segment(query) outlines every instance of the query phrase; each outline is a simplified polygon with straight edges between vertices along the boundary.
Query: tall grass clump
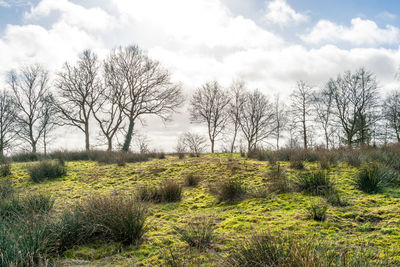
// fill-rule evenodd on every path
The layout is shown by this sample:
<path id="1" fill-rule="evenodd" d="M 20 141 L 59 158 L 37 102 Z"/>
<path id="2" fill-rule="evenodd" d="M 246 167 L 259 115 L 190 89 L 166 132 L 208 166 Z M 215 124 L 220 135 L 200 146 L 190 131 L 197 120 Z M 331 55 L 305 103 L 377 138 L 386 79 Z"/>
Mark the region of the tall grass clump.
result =
<path id="1" fill-rule="evenodd" d="M 11 171 L 11 164 L 9 162 L 5 162 L 0 165 L 0 177 L 6 177 L 11 175 L 12 174 Z"/>
<path id="2" fill-rule="evenodd" d="M 298 170 L 304 170 L 305 168 L 303 161 L 299 159 L 291 159 L 290 162 L 290 168 Z"/>
<path id="3" fill-rule="evenodd" d="M 216 184 L 216 187 L 212 190 L 215 195 L 216 193 L 219 202 L 225 201 L 230 202 L 241 198 L 245 195 L 246 191 L 246 189 L 243 184 L 239 179 L 230 178 L 225 180 L 224 180 Z"/>
<path id="4" fill-rule="evenodd" d="M 28 172 L 30 177 L 32 181 L 36 183 L 40 183 L 47 180 L 64 177 L 67 173 L 65 165 L 61 162 L 57 160 L 58 161 L 41 161 L 40 163 L 33 165 L 28 168 Z"/>
<path id="5" fill-rule="evenodd" d="M 47 266 L 49 257 L 55 256 L 57 239 L 55 235 L 52 234 L 51 228 L 51 224 L 46 217 L 17 217 L 10 221 L 8 220 L 3 220 L 0 224 L 0 266 Z"/>
<path id="6" fill-rule="evenodd" d="M 140 241 L 147 229 L 146 225 L 147 217 L 147 209 L 143 204 L 128 196 L 114 196 L 104 195 L 102 196 L 93 196 L 79 203 L 70 210 L 65 211 L 61 216 L 60 220 L 55 224 L 54 228 L 58 233 L 58 237 L 60 250 L 64 250 L 76 245 L 89 243 L 99 239 L 120 242 L 126 245 L 136 244 Z"/>
<path id="7" fill-rule="evenodd" d="M 287 175 L 283 167 L 282 168 L 278 162 L 276 165 L 272 166 L 269 172 L 268 171 L 268 175 L 270 178 L 272 183 L 271 186 L 271 190 L 276 193 L 284 193 L 289 192 L 292 190 L 291 181 L 289 180 Z"/>
<path id="8" fill-rule="evenodd" d="M 0 180 L 0 201 L 4 199 L 6 199 L 12 197 L 15 192 L 15 190 L 10 180 L 6 179 L 2 180 Z"/>
<path id="9" fill-rule="evenodd" d="M 193 187 L 198 185 L 201 180 L 201 178 L 200 176 L 193 173 L 189 173 L 185 175 L 184 180 L 185 185 L 188 186 Z"/>
<path id="10" fill-rule="evenodd" d="M 182 196 L 182 186 L 178 183 L 171 179 L 166 179 L 158 186 L 148 185 L 144 185 L 139 187 L 136 192 L 136 196 L 138 200 L 142 201 L 157 202 L 155 203 L 164 202 L 176 202 L 181 200 Z"/>
<path id="11" fill-rule="evenodd" d="M 317 170 L 319 171 L 310 171 L 302 173 L 300 173 L 296 181 L 296 184 L 300 191 L 304 191 L 311 194 L 316 195 L 324 195 L 327 191 L 331 191 L 333 188 L 333 184 L 330 179 L 326 171 L 322 170 Z"/>
<path id="12" fill-rule="evenodd" d="M 230 254 L 225 259 L 225 266 L 236 266 L 247 267 L 260 266 L 283 267 L 335 266 L 347 267 L 362 266 L 395 266 L 386 264 L 386 263 L 373 260 L 374 256 L 370 256 L 371 253 L 362 248 L 356 248 L 340 247 L 327 243 L 322 243 L 312 239 L 301 239 L 288 236 L 276 235 L 265 233 L 267 234 L 256 235 L 240 242 Z"/>
<path id="13" fill-rule="evenodd" d="M 182 186 L 175 181 L 171 179 L 165 179 L 159 188 L 162 199 L 162 201 L 169 202 L 176 202 L 181 200 L 182 196 Z"/>
<path id="14" fill-rule="evenodd" d="M 378 193 L 383 191 L 384 187 L 391 183 L 394 179 L 394 175 L 391 171 L 384 167 L 378 164 L 374 163 L 369 163 L 371 164 L 366 164 L 362 166 L 358 175 L 356 181 L 358 188 L 366 193 L 372 194 L 373 193 Z"/>
<path id="15" fill-rule="evenodd" d="M 29 194 L 23 197 L 13 196 L 8 198 L 0 199 L 0 219 L 7 219 L 19 217 L 30 217 L 34 215 L 44 215 L 49 213 L 53 209 L 54 203 L 54 199 L 50 196 L 46 194 L 42 193 L 36 193 L 34 194 Z"/>
<path id="16" fill-rule="evenodd" d="M 211 217 L 203 215 L 201 216 L 194 217 L 187 221 L 184 227 L 174 227 L 175 231 L 179 234 L 181 240 L 185 241 L 189 246 L 194 247 L 201 250 L 207 248 L 212 243 L 215 236 L 214 232 L 215 228 L 215 223 Z"/>
<path id="17" fill-rule="evenodd" d="M 308 215 L 309 218 L 315 220 L 315 221 L 319 221 L 321 222 L 326 220 L 327 214 L 328 205 L 323 201 L 313 201 L 307 209 Z"/>

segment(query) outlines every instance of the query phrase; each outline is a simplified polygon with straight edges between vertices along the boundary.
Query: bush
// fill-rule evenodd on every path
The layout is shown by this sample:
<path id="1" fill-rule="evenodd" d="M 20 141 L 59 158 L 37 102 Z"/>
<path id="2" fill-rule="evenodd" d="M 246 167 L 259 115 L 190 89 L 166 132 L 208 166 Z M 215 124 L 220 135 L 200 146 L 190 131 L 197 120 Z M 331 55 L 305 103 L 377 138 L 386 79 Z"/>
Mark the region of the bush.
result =
<path id="1" fill-rule="evenodd" d="M 317 201 L 319 202 L 312 202 L 308 209 L 307 209 L 309 217 L 310 218 L 316 221 L 325 221 L 328 207 L 326 203 L 322 201 Z"/>
<path id="2" fill-rule="evenodd" d="M 177 232 L 182 240 L 186 242 L 189 246 L 198 248 L 199 249 L 204 249 L 208 247 L 212 242 L 214 238 L 215 222 L 209 217 L 204 215 L 193 218 L 186 223 L 185 227 L 182 228 L 178 227 L 174 228 Z"/>
<path id="3" fill-rule="evenodd" d="M 359 174 L 356 181 L 358 188 L 366 193 L 378 193 L 383 191 L 384 187 L 390 183 L 393 179 L 393 173 L 387 169 L 377 164 L 372 163 L 368 164 L 362 166 Z"/>
<path id="4" fill-rule="evenodd" d="M 15 192 L 15 190 L 10 180 L 1 180 L 0 183 L 0 201 L 4 199 L 12 197 Z"/>
<path id="5" fill-rule="evenodd" d="M 105 195 L 103 196 L 94 196 L 74 206 L 72 210 L 67 211 L 61 216 L 61 220 L 56 224 L 55 229 L 59 232 L 58 236 L 60 249 L 64 250 L 75 245 L 83 244 L 91 242 L 97 239 L 102 239 L 120 242 L 126 245 L 135 244 L 139 242 L 146 231 L 147 210 L 144 205 L 130 197 L 114 196 Z"/>
<path id="6" fill-rule="evenodd" d="M 28 168 L 28 172 L 32 181 L 36 183 L 39 183 L 50 179 L 59 178 L 63 177 L 66 173 L 66 169 L 64 165 L 59 161 L 41 161 L 41 162 Z"/>
<path id="7" fill-rule="evenodd" d="M 184 181 L 186 186 L 197 186 L 201 180 L 201 177 L 197 175 L 193 174 L 195 173 L 190 173 L 186 175 L 185 176 L 185 181 Z"/>
<path id="8" fill-rule="evenodd" d="M 213 190 L 215 194 L 217 194 L 218 201 L 233 201 L 243 197 L 246 191 L 246 190 L 243 184 L 240 180 L 231 178 L 223 181 L 217 184 L 216 188 Z"/>
<path id="9" fill-rule="evenodd" d="M 178 153 L 178 158 L 180 159 L 184 159 L 185 158 L 185 154 L 183 153 Z"/>
<path id="10" fill-rule="evenodd" d="M 246 267 L 261 266 L 284 267 L 298 267 L 321 266 L 340 266 L 344 267 L 363 266 L 388 266 L 384 263 L 381 264 L 376 261 L 372 264 L 372 259 L 369 258 L 365 250 L 344 247 L 342 248 L 326 243 L 322 243 L 312 239 L 297 239 L 292 237 L 288 237 L 280 235 L 273 235 L 268 233 L 255 236 L 240 242 L 224 261 L 227 266 L 241 266 Z"/>
<path id="11" fill-rule="evenodd" d="M 327 191 L 330 191 L 334 189 L 333 184 L 330 179 L 326 172 L 327 171 L 320 170 L 318 171 L 301 173 L 297 179 L 296 184 L 300 191 L 306 191 L 304 192 L 310 193 L 314 195 L 325 195 Z"/>
<path id="12" fill-rule="evenodd" d="M 11 171 L 11 164 L 8 162 L 4 162 L 6 163 L 1 164 L 0 169 L 0 177 L 6 177 L 12 174 Z"/>

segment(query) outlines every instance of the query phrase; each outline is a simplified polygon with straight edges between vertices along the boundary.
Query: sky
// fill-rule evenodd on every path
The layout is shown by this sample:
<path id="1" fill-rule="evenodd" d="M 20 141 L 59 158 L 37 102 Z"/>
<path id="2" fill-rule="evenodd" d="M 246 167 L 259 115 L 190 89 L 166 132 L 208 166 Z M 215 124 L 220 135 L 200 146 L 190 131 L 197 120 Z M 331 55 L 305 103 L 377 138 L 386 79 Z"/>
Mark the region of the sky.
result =
<path id="1" fill-rule="evenodd" d="M 227 88 L 234 78 L 245 80 L 249 88 L 257 88 L 271 97 L 279 93 L 284 100 L 295 87 L 297 80 L 305 80 L 317 87 L 323 86 L 328 79 L 344 71 L 365 67 L 375 73 L 383 94 L 400 86 L 394 77 L 400 64 L 400 6 L 396 0 L 301 0 L 108 0 L 88 0 L 84 1 L 70 0 L 0 0 L 0 87 L 6 87 L 5 76 L 9 70 L 30 63 L 42 63 L 54 74 L 66 61 L 73 63 L 81 51 L 89 48 L 98 53 L 100 57 L 105 57 L 110 50 L 118 46 L 136 44 L 148 52 L 149 56 L 159 61 L 171 71 L 173 81 L 181 83 L 187 98 L 197 88 L 207 81 L 217 80 Z M 191 130 L 206 134 L 204 127 L 190 123 L 187 108 L 182 106 L 179 114 L 175 114 L 170 122 L 164 123 L 154 117 L 148 117 L 138 130 L 148 136 L 152 148 L 172 152 L 179 134 Z M 82 134 L 73 129 L 63 129 L 63 135 L 53 144 L 53 148 L 83 149 Z M 92 137 L 96 139 L 96 129 Z"/>

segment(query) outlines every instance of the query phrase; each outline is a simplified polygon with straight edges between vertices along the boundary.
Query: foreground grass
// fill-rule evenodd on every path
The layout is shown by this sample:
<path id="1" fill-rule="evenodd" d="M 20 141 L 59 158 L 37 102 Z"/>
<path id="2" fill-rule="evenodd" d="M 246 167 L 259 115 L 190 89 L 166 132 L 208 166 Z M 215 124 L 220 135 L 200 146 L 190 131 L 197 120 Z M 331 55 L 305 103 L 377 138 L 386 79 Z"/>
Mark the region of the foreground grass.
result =
<path id="1" fill-rule="evenodd" d="M 65 252 L 61 259 L 55 259 L 59 264 L 72 265 L 122 265 L 156 266 L 164 262 L 166 256 L 173 254 L 177 258 L 192 255 L 194 264 L 207 266 L 212 265 L 219 266 L 223 257 L 236 249 L 241 241 L 256 233 L 266 232 L 319 239 L 342 246 L 364 246 L 376 253 L 371 255 L 372 261 L 388 257 L 394 262 L 400 264 L 400 250 L 398 246 L 400 239 L 400 188 L 390 187 L 379 194 L 366 194 L 357 187 L 356 180 L 359 170 L 343 163 L 331 168 L 328 175 L 347 205 L 341 206 L 329 205 L 326 220 L 322 222 L 310 220 L 307 210 L 311 203 L 320 200 L 322 196 L 314 196 L 305 192 L 272 193 L 272 183 L 269 173 L 271 167 L 265 162 L 242 158 L 238 155 L 216 154 L 193 158 L 178 159 L 174 156 L 169 156 L 165 159 L 155 159 L 145 162 L 129 163 L 122 167 L 115 165 L 100 165 L 96 162 L 84 161 L 66 163 L 67 176 L 38 184 L 31 182 L 26 170 L 30 163 L 17 163 L 12 165 L 12 175 L 8 177 L 18 192 L 22 194 L 42 192 L 51 194 L 55 201 L 54 208 L 56 213 L 61 213 L 64 209 L 85 198 L 101 194 L 122 194 L 133 195 L 137 189 L 146 185 L 159 184 L 166 179 L 172 179 L 183 185 L 188 174 L 192 173 L 200 177 L 198 186 L 184 186 L 182 200 L 178 202 L 148 203 L 148 231 L 139 245 L 124 246 L 117 242 L 97 242 L 72 249 Z M 185 226 L 190 219 L 199 215 L 213 218 L 213 237 L 207 245 L 207 249 L 198 250 L 190 247 L 176 230 Z M 234 201 L 221 201 L 213 192 L 213 187 L 219 183 L 229 179 L 237 179 L 243 182 L 243 187 L 249 192 L 265 192 L 261 194 L 248 194 L 244 197 Z M 281 163 L 285 169 L 289 179 L 295 180 L 302 171 L 290 168 L 288 163 Z M 320 168 L 318 163 L 304 163 L 307 170 L 316 170 Z"/>

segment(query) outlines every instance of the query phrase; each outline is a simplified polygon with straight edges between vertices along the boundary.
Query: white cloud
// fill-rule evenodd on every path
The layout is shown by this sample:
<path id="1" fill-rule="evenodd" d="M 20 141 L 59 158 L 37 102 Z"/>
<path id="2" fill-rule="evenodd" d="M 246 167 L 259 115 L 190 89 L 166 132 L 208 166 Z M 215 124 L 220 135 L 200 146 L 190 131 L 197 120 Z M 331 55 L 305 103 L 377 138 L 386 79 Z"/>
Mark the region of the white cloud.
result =
<path id="1" fill-rule="evenodd" d="M 398 16 L 387 11 L 385 11 L 380 13 L 377 15 L 377 19 L 378 18 L 385 20 L 395 20 L 397 17 Z"/>
<path id="2" fill-rule="evenodd" d="M 258 88 L 271 96 L 278 91 L 283 98 L 288 95 L 298 79 L 307 80 L 316 85 L 322 85 L 331 77 L 348 69 L 353 69 L 364 66 L 375 72 L 382 85 L 390 84 L 400 62 L 400 49 L 364 48 L 342 49 L 331 43 L 316 49 L 309 49 L 301 45 L 288 43 L 281 37 L 259 26 L 251 19 L 233 15 L 219 0 L 145 0 L 116 0 L 94 8 L 86 8 L 66 0 L 43 0 L 26 15 L 29 25 L 8 25 L 4 33 L 0 38 L 0 73 L 3 77 L 6 71 L 21 64 L 35 61 L 43 63 L 53 70 L 58 69 L 65 60 L 72 61 L 82 49 L 91 48 L 104 55 L 108 50 L 116 46 L 137 43 L 170 70 L 175 81 L 180 81 L 188 94 L 207 80 L 216 79 L 227 86 L 233 78 L 240 77 L 247 80 L 250 88 Z M 148 118 L 148 125 L 145 130 L 153 142 L 152 146 L 167 151 L 172 151 L 178 134 L 196 126 L 190 124 L 185 108 L 182 113 L 174 116 L 175 120 L 165 126 L 152 118 Z M 320 40 L 310 36 L 302 37 L 316 43 L 329 42 L 335 43 L 344 40 L 333 36 L 338 32 L 348 37 L 347 29 L 351 29 L 328 22 L 326 31 L 333 32 Z M 81 134 L 73 135 L 74 130 L 70 130 L 67 137 L 58 139 L 56 146 L 72 148 L 82 148 Z M 388 29 L 373 28 L 369 22 L 365 27 L 369 30 L 369 34 L 376 45 L 378 39 L 376 32 L 384 31 L 386 37 Z M 41 25 L 41 18 L 52 18 L 50 25 Z M 358 33 L 363 45 L 369 39 Z M 366 30 L 355 22 L 358 26 L 354 27 L 359 33 Z M 292 15 L 288 21 L 293 21 Z"/>
<path id="3" fill-rule="evenodd" d="M 6 1 L 2 0 L 0 0 L 0 7 L 10 7 L 10 6 Z"/>
<path id="4" fill-rule="evenodd" d="M 271 23 L 276 24 L 283 26 L 293 23 L 297 24 L 298 23 L 304 22 L 308 20 L 308 16 L 304 14 L 298 13 L 284 0 L 274 0 L 266 2 L 266 20 Z"/>
<path id="5" fill-rule="evenodd" d="M 101 8 L 92 8 L 88 9 L 76 4 L 72 3 L 67 0 L 42 0 L 37 6 L 32 8 L 25 16 L 28 19 L 37 19 L 48 16 L 56 11 L 60 12 L 60 20 L 70 25 L 81 27 L 87 29 L 87 30 L 98 31 L 110 30 L 115 26 L 116 20 L 108 14 Z"/>
<path id="6" fill-rule="evenodd" d="M 351 26 L 349 27 L 338 25 L 333 22 L 325 20 L 319 21 L 309 33 L 301 36 L 301 39 L 306 42 L 315 44 L 326 43 L 334 43 L 345 42 L 354 45 L 367 45 L 374 46 L 387 44 L 388 45 L 394 45 L 399 44 L 400 38 L 400 29 L 392 25 L 388 25 L 383 29 L 378 27 L 378 26 L 374 21 L 368 20 L 364 20 L 360 18 L 355 18 L 351 20 Z"/>

